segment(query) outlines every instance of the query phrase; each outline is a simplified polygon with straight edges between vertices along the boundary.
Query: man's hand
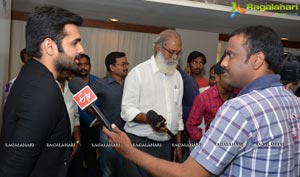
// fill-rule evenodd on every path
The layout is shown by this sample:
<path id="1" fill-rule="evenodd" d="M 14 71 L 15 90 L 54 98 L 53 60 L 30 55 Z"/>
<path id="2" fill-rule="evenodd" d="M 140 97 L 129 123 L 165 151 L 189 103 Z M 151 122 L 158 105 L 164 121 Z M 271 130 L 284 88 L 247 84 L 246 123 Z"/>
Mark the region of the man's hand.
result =
<path id="1" fill-rule="evenodd" d="M 285 85 L 285 89 L 287 89 L 289 91 L 293 90 L 292 89 L 293 83 L 289 83 Z"/>
<path id="2" fill-rule="evenodd" d="M 80 143 L 73 143 L 75 144 L 72 151 L 70 158 L 71 162 L 73 160 L 80 146 Z"/>
<path id="3" fill-rule="evenodd" d="M 161 125 L 157 125 L 159 124 L 156 125 L 152 125 L 151 123 L 152 128 L 156 131 L 162 133 L 166 133 L 167 132 L 166 123 L 165 122 L 163 126 Z"/>
<path id="4" fill-rule="evenodd" d="M 115 124 L 112 124 L 112 132 L 107 129 L 104 126 L 102 130 L 109 138 L 109 143 L 114 146 L 113 148 L 122 155 L 129 160 L 143 168 L 154 176 L 162 177 L 181 176 L 187 176 L 191 177 L 198 176 L 208 177 L 212 175 L 204 168 L 193 159 L 189 156 L 188 160 L 180 164 L 156 158 L 152 156 L 133 147 L 129 138 L 125 133 L 117 128 Z"/>
<path id="5" fill-rule="evenodd" d="M 108 129 L 103 126 L 102 132 L 103 131 L 109 138 L 109 143 L 112 147 L 115 150 L 121 154 L 125 157 L 131 153 L 134 149 L 134 148 L 132 145 L 131 141 L 128 136 L 124 132 L 119 129 L 118 128 L 115 124 L 112 124 L 113 131 L 109 131 Z"/>

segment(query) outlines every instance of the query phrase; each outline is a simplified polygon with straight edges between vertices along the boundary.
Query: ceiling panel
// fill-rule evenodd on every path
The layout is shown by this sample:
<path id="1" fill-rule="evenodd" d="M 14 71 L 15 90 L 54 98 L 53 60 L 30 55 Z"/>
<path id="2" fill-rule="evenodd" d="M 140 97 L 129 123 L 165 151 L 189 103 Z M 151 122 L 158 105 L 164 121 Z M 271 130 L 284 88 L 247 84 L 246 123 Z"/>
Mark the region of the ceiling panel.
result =
<path id="1" fill-rule="evenodd" d="M 119 18 L 121 22 L 135 24 L 154 26 L 176 28 L 203 31 L 221 33 L 229 33 L 239 26 L 246 25 L 264 25 L 272 27 L 278 32 L 281 37 L 287 37 L 293 41 L 300 41 L 300 33 L 298 32 L 300 27 L 300 17 L 296 16 L 270 17 L 262 16 L 257 12 L 247 11 L 247 14 L 236 16 L 234 19 L 230 18 L 232 1 L 226 0 L 199 0 L 200 2 L 185 0 L 163 0 L 159 1 L 153 0 L 149 1 L 135 0 L 12 0 L 13 10 L 24 12 L 33 12 L 34 6 L 43 4 L 56 5 L 75 12 L 81 15 L 85 18 L 106 21 L 110 18 Z M 277 3 L 273 1 L 262 1 L 258 0 L 254 1 L 247 1 L 243 0 L 240 2 L 267 3 Z M 300 0 L 288 0 L 297 3 Z M 224 5 L 210 4 L 212 3 L 220 3 Z M 295 13 L 299 14 L 299 11 Z"/>

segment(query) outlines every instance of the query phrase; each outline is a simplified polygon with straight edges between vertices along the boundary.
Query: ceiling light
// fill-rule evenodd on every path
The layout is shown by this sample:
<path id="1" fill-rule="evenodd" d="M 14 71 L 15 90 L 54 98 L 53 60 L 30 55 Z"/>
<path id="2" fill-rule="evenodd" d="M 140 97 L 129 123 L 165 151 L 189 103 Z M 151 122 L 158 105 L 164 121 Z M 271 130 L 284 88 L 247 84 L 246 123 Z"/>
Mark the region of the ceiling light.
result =
<path id="1" fill-rule="evenodd" d="M 117 22 L 121 20 L 114 18 L 110 18 L 112 19 L 108 19 L 112 22 Z"/>
<path id="2" fill-rule="evenodd" d="M 280 40 L 286 41 L 289 39 L 287 37 L 283 37 L 279 39 L 282 39 Z"/>

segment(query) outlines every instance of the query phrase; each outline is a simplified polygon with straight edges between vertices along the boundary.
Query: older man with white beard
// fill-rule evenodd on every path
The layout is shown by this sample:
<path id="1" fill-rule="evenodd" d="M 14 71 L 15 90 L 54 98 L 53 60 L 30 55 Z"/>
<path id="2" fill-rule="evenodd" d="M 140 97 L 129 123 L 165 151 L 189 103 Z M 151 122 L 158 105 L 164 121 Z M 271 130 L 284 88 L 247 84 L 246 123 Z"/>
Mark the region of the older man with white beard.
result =
<path id="1" fill-rule="evenodd" d="M 172 160 L 172 145 L 174 148 L 174 144 L 171 142 L 172 138 L 166 132 L 168 128 L 175 136 L 174 140 L 180 145 L 181 137 L 180 131 L 182 131 L 184 127 L 182 117 L 183 82 L 180 74 L 176 69 L 179 59 L 182 54 L 182 43 L 180 35 L 174 30 L 169 29 L 161 32 L 154 42 L 154 55 L 148 60 L 134 67 L 128 75 L 125 81 L 122 101 L 121 116 L 126 122 L 124 128 L 134 145 L 139 149 L 154 156 L 167 160 Z M 126 160 L 123 167 L 124 171 L 124 177 L 129 176 L 127 177 L 151 176 L 147 172 L 130 162 Z M 147 117 L 147 111 L 152 110 L 166 119 L 165 125 L 156 128 Z M 173 159 L 181 161 L 182 157 L 181 149 L 179 146 L 175 146 L 173 153 Z"/>

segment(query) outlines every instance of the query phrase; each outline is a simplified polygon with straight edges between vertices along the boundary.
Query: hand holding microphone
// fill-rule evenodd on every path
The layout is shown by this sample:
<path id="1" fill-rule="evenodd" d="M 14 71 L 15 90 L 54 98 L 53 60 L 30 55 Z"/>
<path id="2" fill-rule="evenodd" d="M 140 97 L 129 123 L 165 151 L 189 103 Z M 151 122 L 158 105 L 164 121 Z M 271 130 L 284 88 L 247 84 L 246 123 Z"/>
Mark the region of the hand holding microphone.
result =
<path id="1" fill-rule="evenodd" d="M 154 129 L 159 132 L 160 132 L 165 129 L 167 134 L 173 139 L 174 137 L 175 139 L 175 136 L 170 130 L 165 127 L 166 123 L 166 119 L 162 116 L 157 114 L 155 111 L 151 110 L 149 110 L 146 115 L 147 118 L 151 124 L 153 128 Z"/>

